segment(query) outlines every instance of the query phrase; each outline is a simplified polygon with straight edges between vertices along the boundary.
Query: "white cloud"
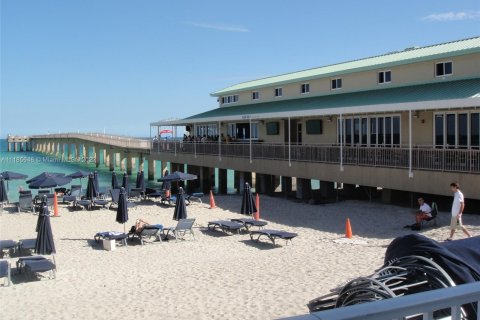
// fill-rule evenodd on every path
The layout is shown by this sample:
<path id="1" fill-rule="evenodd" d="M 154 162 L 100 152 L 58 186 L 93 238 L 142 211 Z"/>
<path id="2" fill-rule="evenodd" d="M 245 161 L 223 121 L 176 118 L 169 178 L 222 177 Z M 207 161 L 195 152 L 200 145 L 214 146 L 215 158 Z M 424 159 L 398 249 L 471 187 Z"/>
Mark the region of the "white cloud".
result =
<path id="1" fill-rule="evenodd" d="M 189 22 L 188 24 L 195 27 L 215 30 L 229 32 L 250 32 L 248 31 L 250 30 L 243 26 L 235 25 L 216 24 L 202 23 L 193 22 Z"/>
<path id="2" fill-rule="evenodd" d="M 459 12 L 448 12 L 431 14 L 424 17 L 423 18 L 422 20 L 434 22 L 451 21 L 458 21 L 465 20 L 480 19 L 480 11 L 463 11 Z"/>

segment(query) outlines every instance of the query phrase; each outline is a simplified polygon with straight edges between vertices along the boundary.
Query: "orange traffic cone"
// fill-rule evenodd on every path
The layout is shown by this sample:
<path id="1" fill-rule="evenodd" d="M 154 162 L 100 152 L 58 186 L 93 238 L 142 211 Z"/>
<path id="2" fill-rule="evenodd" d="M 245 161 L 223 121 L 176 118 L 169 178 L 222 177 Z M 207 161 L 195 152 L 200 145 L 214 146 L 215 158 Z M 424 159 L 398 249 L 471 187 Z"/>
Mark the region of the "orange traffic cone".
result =
<path id="1" fill-rule="evenodd" d="M 260 218 L 260 200 L 259 195 L 260 194 L 256 193 L 256 207 L 257 211 L 253 213 L 253 216 L 255 220 L 259 220 Z"/>
<path id="2" fill-rule="evenodd" d="M 213 196 L 213 192 L 211 190 L 210 192 L 210 209 L 212 209 L 216 208 L 215 201 Z"/>
<path id="3" fill-rule="evenodd" d="M 350 221 L 348 217 L 346 221 L 346 226 L 345 237 L 351 239 L 353 235 L 352 236 L 352 231 Z"/>
<path id="4" fill-rule="evenodd" d="M 57 203 L 58 201 L 57 194 L 58 193 L 54 192 L 54 217 L 59 217 L 58 207 L 58 203 Z"/>

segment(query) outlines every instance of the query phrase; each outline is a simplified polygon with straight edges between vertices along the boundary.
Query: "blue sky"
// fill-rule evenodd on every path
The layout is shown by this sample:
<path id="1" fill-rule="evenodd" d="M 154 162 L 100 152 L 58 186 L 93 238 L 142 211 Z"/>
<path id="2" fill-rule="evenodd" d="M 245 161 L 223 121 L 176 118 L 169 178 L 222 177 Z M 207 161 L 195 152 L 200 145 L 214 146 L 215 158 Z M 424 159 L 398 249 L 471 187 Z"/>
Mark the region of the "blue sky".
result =
<path id="1" fill-rule="evenodd" d="M 231 1 L 225 0 L 181 1 L 141 0 L 1 0 L 1 137 L 11 134 L 24 134 L 77 131 L 93 131 L 140 136 L 149 136 L 149 122 L 172 117 L 183 117 L 215 108 L 217 99 L 208 96 L 212 92 L 242 81 L 380 54 L 417 45 L 421 46 L 476 36 L 480 33 L 480 1 L 466 0 L 379 1 L 253 0 Z"/>

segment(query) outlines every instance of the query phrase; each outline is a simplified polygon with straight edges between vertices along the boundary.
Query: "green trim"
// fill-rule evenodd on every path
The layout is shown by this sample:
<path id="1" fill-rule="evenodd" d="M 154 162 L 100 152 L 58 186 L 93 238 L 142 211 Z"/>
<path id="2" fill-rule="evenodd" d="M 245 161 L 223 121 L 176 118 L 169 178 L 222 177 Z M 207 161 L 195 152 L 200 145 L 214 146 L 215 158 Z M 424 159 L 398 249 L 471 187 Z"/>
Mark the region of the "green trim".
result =
<path id="1" fill-rule="evenodd" d="M 356 107 L 361 106 L 429 101 L 475 98 L 480 97 L 480 78 L 451 81 L 447 81 L 425 84 L 372 90 L 337 94 L 332 94 L 314 97 L 259 103 L 218 108 L 183 119 L 190 120 L 212 118 L 284 112 L 289 112 L 335 108 Z"/>
<path id="2" fill-rule="evenodd" d="M 469 54 L 476 53 L 480 53 L 480 37 L 473 38 L 407 50 L 352 61 L 289 73 L 279 75 L 240 83 L 212 93 L 210 95 L 217 97 L 228 94 L 249 90 L 254 90 L 267 87 L 283 85 L 288 83 L 297 82 L 342 75 L 350 73 L 379 69 L 432 60 L 441 59 Z"/>

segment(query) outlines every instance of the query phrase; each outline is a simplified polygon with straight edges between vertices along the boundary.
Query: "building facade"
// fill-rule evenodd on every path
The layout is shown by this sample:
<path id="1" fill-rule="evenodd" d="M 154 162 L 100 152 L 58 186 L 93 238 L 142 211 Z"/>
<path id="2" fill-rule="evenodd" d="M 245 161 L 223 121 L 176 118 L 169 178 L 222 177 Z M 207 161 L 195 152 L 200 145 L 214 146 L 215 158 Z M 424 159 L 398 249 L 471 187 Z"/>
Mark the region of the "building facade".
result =
<path id="1" fill-rule="evenodd" d="M 448 186 L 451 181 L 459 181 L 468 197 L 480 200 L 480 99 L 480 37 L 423 47 L 414 47 L 373 57 L 240 83 L 212 93 L 219 105 L 215 109 L 180 120 L 152 122 L 150 127 L 159 130 L 164 126 L 185 126 L 190 136 L 186 141 L 160 141 L 152 144 L 152 151 L 160 160 L 184 162 L 191 166 L 237 170 L 247 181 L 252 172 L 259 174 L 259 186 L 268 189 L 280 186 L 288 192 L 291 185 L 290 178 L 298 178 L 296 185 L 308 195 L 309 179 L 320 180 L 321 194 L 330 195 L 335 182 L 351 186 L 358 186 L 444 195 L 451 193 Z"/>

